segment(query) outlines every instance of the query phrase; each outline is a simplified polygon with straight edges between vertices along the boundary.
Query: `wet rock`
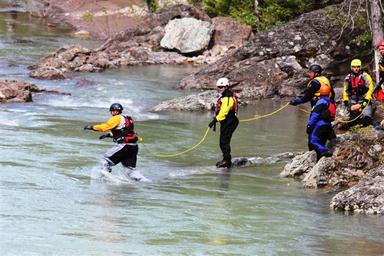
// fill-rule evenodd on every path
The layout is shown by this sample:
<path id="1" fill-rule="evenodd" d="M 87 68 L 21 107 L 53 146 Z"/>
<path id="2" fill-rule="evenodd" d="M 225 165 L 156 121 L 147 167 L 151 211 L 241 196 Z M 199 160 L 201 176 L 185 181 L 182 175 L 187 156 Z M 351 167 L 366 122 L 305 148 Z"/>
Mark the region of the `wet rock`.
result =
<path id="1" fill-rule="evenodd" d="M 265 157 L 251 157 L 233 158 L 232 161 L 233 166 L 239 167 L 254 166 L 264 164 L 273 164 L 279 162 L 291 160 L 299 153 L 287 152 L 283 153 L 277 154 L 271 156 Z"/>
<path id="2" fill-rule="evenodd" d="M 155 106 L 152 110 L 155 111 L 160 111 L 179 110 L 188 111 L 207 110 L 212 109 L 212 104 L 214 106 L 218 96 L 220 95 L 217 92 L 212 90 L 213 91 L 206 91 L 195 95 L 191 95 L 163 102 Z"/>
<path id="3" fill-rule="evenodd" d="M 36 78 L 39 79 L 54 80 L 58 80 L 65 79 L 64 73 L 60 70 L 56 68 L 50 67 L 41 67 L 40 69 L 34 70 L 29 73 L 30 77 Z"/>
<path id="4" fill-rule="evenodd" d="M 83 30 L 78 30 L 80 31 L 76 31 L 73 35 L 76 37 L 83 38 L 89 38 L 91 37 L 91 33 L 87 31 Z"/>
<path id="5" fill-rule="evenodd" d="M 31 102 L 32 100 L 32 92 L 39 92 L 44 91 L 36 86 L 36 85 L 31 83 L 14 80 L 0 80 L 0 103 L 19 102 Z"/>
<path id="6" fill-rule="evenodd" d="M 207 48 L 212 36 L 214 26 L 210 23 L 205 21 L 201 21 L 190 17 L 186 17 L 181 19 L 174 19 L 168 22 L 164 29 L 166 33 L 160 43 L 161 47 L 171 50 L 175 50 L 183 54 L 193 55 L 197 55 Z"/>
<path id="7" fill-rule="evenodd" d="M 203 92 L 199 93 L 181 97 L 166 101 L 164 101 L 157 105 L 151 110 L 156 111 L 172 111 L 176 110 L 181 111 L 191 111 L 212 110 L 216 103 L 217 99 L 220 95 L 214 90 L 210 90 Z M 261 87 L 250 88 L 246 88 L 236 95 L 238 97 L 239 105 L 242 106 L 249 104 L 256 99 L 262 99 L 266 95 L 274 94 L 270 90 L 269 92 L 270 87 L 266 87 L 260 86 Z"/>
<path id="8" fill-rule="evenodd" d="M 285 166 L 283 171 L 280 174 L 281 177 L 299 177 L 309 172 L 316 163 L 316 153 L 313 151 L 309 151 L 299 155 L 295 156 L 292 161 Z"/>
<path id="9" fill-rule="evenodd" d="M 371 174 L 364 178 L 356 185 L 344 191 L 339 193 L 332 198 L 331 202 L 330 207 L 336 210 L 340 210 L 348 212 L 362 213 L 373 214 L 384 214 L 384 165 L 380 166 L 374 170 L 371 170 Z"/>

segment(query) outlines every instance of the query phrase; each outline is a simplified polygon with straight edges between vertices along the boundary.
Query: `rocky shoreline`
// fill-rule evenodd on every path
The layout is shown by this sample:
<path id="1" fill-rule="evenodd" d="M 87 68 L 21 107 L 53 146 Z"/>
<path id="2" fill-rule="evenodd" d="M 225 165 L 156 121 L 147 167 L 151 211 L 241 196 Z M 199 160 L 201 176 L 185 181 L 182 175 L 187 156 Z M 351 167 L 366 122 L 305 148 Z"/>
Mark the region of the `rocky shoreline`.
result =
<path id="1" fill-rule="evenodd" d="M 180 80 L 179 88 L 205 91 L 193 95 L 161 103 L 152 110 L 157 111 L 182 110 L 184 111 L 210 110 L 217 96 L 216 92 L 212 90 L 216 79 L 225 76 L 229 78 L 242 103 L 247 104 L 259 99 L 288 97 L 300 94 L 307 80 L 305 75 L 308 64 L 316 61 L 324 66 L 333 83 L 337 85 L 341 74 L 345 73 L 344 64 L 359 50 L 350 46 L 352 39 L 364 31 L 365 27 L 358 27 L 340 34 L 342 27 L 340 10 L 343 6 L 337 5 L 303 15 L 279 28 L 264 33 L 254 34 L 249 26 L 240 25 L 228 18 L 219 17 L 212 19 L 198 8 L 186 5 L 175 5 L 159 13 L 143 15 L 138 22 L 112 36 L 96 49 L 89 49 L 79 46 L 65 46 L 47 55 L 31 66 L 30 76 L 39 79 L 65 79 L 70 72 L 101 72 L 106 69 L 134 65 L 171 64 L 193 64 L 202 66 L 201 70 Z M 365 128 L 338 135 L 338 142 L 334 147 L 334 156 L 330 158 L 323 158 L 317 163 L 313 152 L 277 156 L 269 161 L 289 161 L 280 176 L 301 179 L 305 188 L 323 188 L 340 192 L 333 197 L 330 203 L 332 209 L 350 212 L 373 214 L 384 214 L 384 133 L 370 128 Z M 6 81 L 0 81 L 0 103 L 9 102 L 27 102 L 32 100 L 31 92 L 44 92 L 35 85 L 19 81 Z M 201 38 L 199 47 L 184 44 L 191 39 L 173 38 L 166 42 L 162 41 L 167 35 L 188 33 L 192 34 L 201 29 L 200 25 L 189 32 L 179 30 L 185 27 L 186 18 L 191 22 L 202 21 L 206 32 Z M 45 0 L 32 1 L 34 13 L 67 22 L 72 20 L 63 18 L 69 10 L 48 4 Z M 262 160 L 255 158 L 235 159 L 235 165 L 240 166 L 257 164 Z M 173 28 L 167 33 L 166 25 L 176 20 L 182 25 L 172 24 Z M 48 10 L 56 9 L 47 16 Z"/>

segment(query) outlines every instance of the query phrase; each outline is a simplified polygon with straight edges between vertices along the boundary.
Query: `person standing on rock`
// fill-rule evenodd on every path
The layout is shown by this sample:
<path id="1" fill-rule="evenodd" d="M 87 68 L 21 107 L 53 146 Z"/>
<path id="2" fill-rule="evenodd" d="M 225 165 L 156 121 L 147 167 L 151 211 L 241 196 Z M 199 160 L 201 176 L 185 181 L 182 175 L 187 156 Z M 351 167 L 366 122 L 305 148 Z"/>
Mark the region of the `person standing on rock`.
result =
<path id="1" fill-rule="evenodd" d="M 312 109 L 307 125 L 308 142 L 308 146 L 309 150 L 315 150 L 317 154 L 317 161 L 323 156 L 327 157 L 331 157 L 333 153 L 325 146 L 327 141 L 328 140 L 332 140 L 336 138 L 336 136 L 331 123 L 335 119 L 336 111 L 336 106 L 334 102 L 330 99 L 331 90 L 329 86 L 322 86 L 319 91 L 320 97 L 316 102 Z"/>
<path id="2" fill-rule="evenodd" d="M 222 152 L 223 156 L 223 160 L 216 163 L 216 167 L 221 168 L 229 168 L 232 166 L 231 157 L 231 151 L 230 142 L 233 134 L 239 123 L 237 116 L 238 104 L 237 98 L 234 94 L 229 88 L 229 80 L 224 77 L 217 80 L 216 85 L 218 91 L 222 96 L 217 100 L 215 108 L 215 116 L 208 126 L 210 128 L 214 127 L 215 132 L 216 123 L 219 122 L 220 124 L 220 148 Z"/>
<path id="3" fill-rule="evenodd" d="M 150 181 L 142 175 L 136 168 L 136 164 L 138 151 L 138 146 L 137 144 L 138 138 L 134 130 L 134 124 L 132 119 L 130 116 L 122 115 L 123 107 L 120 103 L 115 103 L 111 105 L 109 110 L 112 116 L 109 120 L 104 123 L 93 125 L 89 124 L 84 127 L 84 130 L 91 130 L 95 131 L 108 132 L 108 134 L 100 136 L 100 140 L 106 137 L 113 137 L 113 139 L 117 144 L 105 153 L 100 165 L 104 171 L 112 172 L 111 167 L 121 162 L 125 171 L 126 171 L 127 176 L 133 180 L 146 182 Z"/>
<path id="4" fill-rule="evenodd" d="M 316 103 L 316 101 L 320 98 L 320 94 L 319 91 L 322 86 L 326 86 L 330 88 L 331 95 L 330 96 L 331 100 L 334 101 L 335 94 L 333 88 L 333 86 L 331 86 L 330 81 L 326 77 L 321 75 L 323 70 L 321 66 L 317 64 L 313 64 L 309 66 L 308 77 L 309 75 L 310 80 L 307 84 L 307 87 L 305 91 L 303 96 L 297 97 L 290 100 L 289 104 L 294 106 L 305 103 L 310 101 L 312 108 Z"/>
<path id="5" fill-rule="evenodd" d="M 372 117 L 373 113 L 372 102 L 372 96 L 374 89 L 373 81 L 370 75 L 361 69 L 362 63 L 360 59 L 353 59 L 351 62 L 351 73 L 347 75 L 344 80 L 343 87 L 343 94 L 342 98 L 344 106 L 349 111 L 350 121 L 346 126 L 348 128 L 358 124 L 363 126 L 367 126 L 372 125 Z"/>

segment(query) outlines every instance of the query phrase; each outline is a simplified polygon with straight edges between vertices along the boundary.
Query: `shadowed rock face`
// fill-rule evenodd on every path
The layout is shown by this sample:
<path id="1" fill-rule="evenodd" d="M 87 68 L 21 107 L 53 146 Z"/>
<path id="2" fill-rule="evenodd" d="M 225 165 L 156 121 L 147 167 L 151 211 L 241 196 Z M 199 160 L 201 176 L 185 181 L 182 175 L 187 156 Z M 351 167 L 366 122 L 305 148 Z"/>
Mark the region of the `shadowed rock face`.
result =
<path id="1" fill-rule="evenodd" d="M 341 19 L 344 12 L 340 10 L 342 5 L 338 5 L 301 15 L 298 19 L 294 20 L 279 28 L 266 32 L 257 34 L 240 48 L 230 53 L 211 65 L 181 80 L 179 88 L 213 88 L 215 80 L 223 76 L 228 77 L 236 89 L 251 87 L 276 87 L 276 94 L 286 96 L 298 94 L 298 88 L 302 89 L 307 80 L 306 70 L 309 65 L 315 62 L 326 68 L 333 63 L 347 60 L 351 55 L 348 45 L 355 37 L 363 31 L 364 27 L 356 27 L 351 31 L 347 29 L 341 34 L 343 24 Z"/>

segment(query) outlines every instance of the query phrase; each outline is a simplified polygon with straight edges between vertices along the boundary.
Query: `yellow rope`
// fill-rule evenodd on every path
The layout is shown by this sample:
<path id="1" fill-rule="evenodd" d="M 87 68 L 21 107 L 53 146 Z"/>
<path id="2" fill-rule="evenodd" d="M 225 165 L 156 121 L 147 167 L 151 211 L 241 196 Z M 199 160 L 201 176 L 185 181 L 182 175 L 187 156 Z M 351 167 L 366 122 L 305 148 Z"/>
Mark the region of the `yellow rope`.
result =
<path id="1" fill-rule="evenodd" d="M 364 109 L 369 106 L 371 100 L 369 100 L 367 104 L 362 110 L 360 114 L 358 116 L 351 120 L 342 120 L 340 119 L 335 121 L 337 122 L 344 123 L 348 123 L 353 122 L 360 118 L 363 114 Z"/>
<path id="2" fill-rule="evenodd" d="M 310 114 L 311 112 L 303 108 L 299 108 L 299 110 L 305 113 Z"/>
<path id="3" fill-rule="evenodd" d="M 186 153 L 193 150 L 194 149 L 204 142 L 204 141 L 206 138 L 210 128 L 208 127 L 205 132 L 204 136 L 203 137 L 198 143 L 191 147 L 185 150 L 178 153 L 170 154 L 153 154 L 153 156 L 163 158 L 169 158 L 178 156 Z"/>
<path id="4" fill-rule="evenodd" d="M 208 127 L 206 130 L 204 135 L 200 141 L 196 144 L 195 145 L 180 152 L 172 154 L 152 154 L 153 156 L 163 158 L 170 158 L 182 155 L 193 150 L 203 143 L 205 140 L 208 134 L 210 128 Z M 239 122 L 247 122 L 256 120 L 267 117 L 273 115 L 287 107 L 290 104 L 288 103 L 287 103 L 278 109 L 268 114 L 259 116 L 261 115 L 256 116 L 253 118 L 239 120 Z"/>
<path id="5" fill-rule="evenodd" d="M 259 115 L 252 118 L 246 119 L 242 119 L 238 121 L 240 122 L 247 122 L 256 120 L 264 118 L 275 114 L 287 107 L 289 104 L 289 102 L 287 103 L 278 109 L 268 114 L 264 115 Z"/>

